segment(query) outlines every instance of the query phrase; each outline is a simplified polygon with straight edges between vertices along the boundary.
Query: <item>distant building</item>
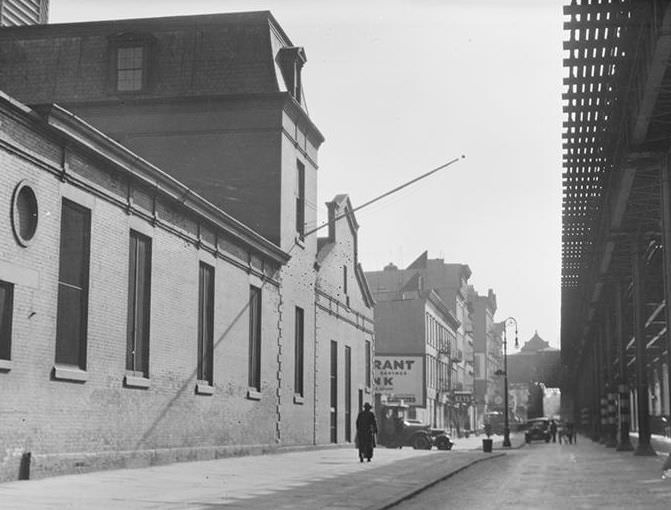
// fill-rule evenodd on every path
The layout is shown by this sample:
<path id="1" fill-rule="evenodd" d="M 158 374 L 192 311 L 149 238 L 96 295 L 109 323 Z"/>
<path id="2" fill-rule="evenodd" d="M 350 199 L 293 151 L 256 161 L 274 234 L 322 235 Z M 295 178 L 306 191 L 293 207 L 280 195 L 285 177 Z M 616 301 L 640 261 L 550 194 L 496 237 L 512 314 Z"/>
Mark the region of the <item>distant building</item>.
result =
<path id="1" fill-rule="evenodd" d="M 474 374 L 473 355 L 473 328 L 471 320 L 472 309 L 468 299 L 468 280 L 472 274 L 467 264 L 446 263 L 441 259 L 428 259 L 428 253 L 424 252 L 405 269 L 399 269 L 392 263 L 381 271 L 366 272 L 369 284 L 377 300 L 384 300 L 387 294 L 394 294 L 414 278 L 420 278 L 423 289 L 435 291 L 458 322 L 454 344 L 451 347 L 451 391 L 450 400 L 452 424 L 459 431 L 476 428 L 478 420 L 475 413 L 473 387 Z"/>
<path id="2" fill-rule="evenodd" d="M 503 368 L 502 336 L 503 330 L 503 323 L 495 323 L 494 318 L 497 308 L 496 294 L 490 288 L 487 295 L 481 295 L 470 285 L 468 292 L 468 298 L 471 308 L 471 320 L 473 327 L 475 372 L 474 379 L 474 394 L 479 416 L 482 416 L 485 412 L 502 411 L 504 407 L 503 388 L 503 378 L 495 373 Z"/>
<path id="3" fill-rule="evenodd" d="M 0 26 L 4 27 L 11 26 L 18 26 L 38 24 L 44 24 L 48 22 L 49 0 L 0 0 Z"/>
<path id="4" fill-rule="evenodd" d="M 421 276 L 416 274 L 395 292 L 386 292 L 375 296 L 375 333 L 376 341 L 375 364 L 375 392 L 386 402 L 402 402 L 410 406 L 410 417 L 419 419 L 437 428 L 447 428 L 453 426 L 456 417 L 454 413 L 454 395 L 452 383 L 452 363 L 455 354 L 456 334 L 459 323 L 435 290 L 424 288 Z"/>
<path id="5" fill-rule="evenodd" d="M 521 397 L 518 402 L 519 408 L 515 410 L 520 417 L 525 415 L 530 418 L 547 414 L 544 409 L 543 400 L 547 388 L 558 388 L 561 380 L 561 372 L 560 351 L 541 338 L 536 331 L 532 337 L 521 348 L 519 352 L 508 355 L 508 364 L 509 382 L 512 386 L 522 390 L 526 387 L 527 396 L 526 401 Z"/>

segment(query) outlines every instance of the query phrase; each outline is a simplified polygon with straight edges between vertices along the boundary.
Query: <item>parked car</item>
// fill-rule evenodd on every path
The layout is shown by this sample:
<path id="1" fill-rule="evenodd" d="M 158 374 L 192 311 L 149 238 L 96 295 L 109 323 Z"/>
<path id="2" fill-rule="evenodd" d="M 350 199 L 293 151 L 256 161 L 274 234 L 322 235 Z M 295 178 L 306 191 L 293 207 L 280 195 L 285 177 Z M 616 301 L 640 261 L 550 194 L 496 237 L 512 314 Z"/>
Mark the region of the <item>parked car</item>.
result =
<path id="1" fill-rule="evenodd" d="M 529 443 L 534 440 L 544 440 L 546 443 L 550 441 L 551 435 L 549 424 L 550 424 L 550 419 L 546 417 L 541 417 L 539 418 L 534 418 L 527 421 L 525 428 L 525 441 Z"/>
<path id="2" fill-rule="evenodd" d="M 433 443 L 439 450 L 451 450 L 454 445 L 446 431 L 442 429 L 432 428 L 431 427 L 430 432 L 432 437 Z"/>

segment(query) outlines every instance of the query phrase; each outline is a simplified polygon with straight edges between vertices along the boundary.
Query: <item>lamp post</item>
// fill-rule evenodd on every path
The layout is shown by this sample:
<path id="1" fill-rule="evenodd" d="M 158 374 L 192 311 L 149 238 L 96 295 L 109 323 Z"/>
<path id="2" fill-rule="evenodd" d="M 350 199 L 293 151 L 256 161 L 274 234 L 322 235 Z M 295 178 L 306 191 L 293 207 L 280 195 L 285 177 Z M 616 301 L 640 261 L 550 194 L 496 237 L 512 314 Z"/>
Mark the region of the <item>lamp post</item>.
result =
<path id="1" fill-rule="evenodd" d="M 507 317 L 503 323 L 503 331 L 504 335 L 503 339 L 504 357 L 504 415 L 504 432 L 503 447 L 511 447 L 510 437 L 509 414 L 508 379 L 507 364 L 507 325 L 511 320 L 515 325 L 515 347 L 518 348 L 518 328 L 516 319 L 512 317 Z"/>

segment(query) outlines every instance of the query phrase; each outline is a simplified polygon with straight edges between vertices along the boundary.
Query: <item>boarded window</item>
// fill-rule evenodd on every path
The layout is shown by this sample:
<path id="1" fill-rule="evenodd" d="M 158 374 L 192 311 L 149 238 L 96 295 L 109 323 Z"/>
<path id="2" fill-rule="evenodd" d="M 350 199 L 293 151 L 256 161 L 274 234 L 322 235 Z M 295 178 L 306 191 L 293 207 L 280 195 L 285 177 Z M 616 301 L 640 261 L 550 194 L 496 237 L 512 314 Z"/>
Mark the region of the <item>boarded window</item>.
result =
<path id="1" fill-rule="evenodd" d="M 58 292 L 58 302 L 56 344 L 56 363 L 76 366 L 83 370 L 86 370 L 88 297 L 89 274 L 90 226 L 90 211 L 68 200 L 63 200 L 62 208 Z"/>
<path id="2" fill-rule="evenodd" d="M 294 390 L 297 395 L 304 396 L 304 310 L 299 307 L 295 307 L 295 357 Z"/>
<path id="3" fill-rule="evenodd" d="M 10 283 L 0 281 L 0 360 L 11 360 L 11 341 L 12 329 L 13 307 L 13 301 L 14 285 Z"/>
<path id="4" fill-rule="evenodd" d="M 149 364 L 150 299 L 151 291 L 151 239 L 132 230 L 130 234 L 129 255 L 128 317 L 127 322 L 127 360 L 126 369 L 148 378 Z"/>
<path id="5" fill-rule="evenodd" d="M 248 381 L 249 387 L 261 392 L 261 293 L 261 289 L 254 286 L 250 286 L 249 313 L 249 374 Z"/>
<path id="6" fill-rule="evenodd" d="M 371 386 L 371 342 L 367 340 L 365 343 L 365 382 L 367 388 Z"/>
<path id="7" fill-rule="evenodd" d="M 299 161 L 297 161 L 296 197 L 296 231 L 301 239 L 304 237 L 305 231 L 305 166 Z"/>
<path id="8" fill-rule="evenodd" d="M 200 262 L 199 269 L 199 294 L 198 329 L 198 355 L 197 380 L 213 384 L 213 351 L 214 307 L 214 268 L 206 263 Z"/>
<path id="9" fill-rule="evenodd" d="M 337 416 L 338 408 L 337 404 L 338 398 L 338 364 L 337 341 L 331 341 L 330 346 L 330 439 L 331 443 L 337 443 L 338 439 L 337 434 Z"/>
<path id="10" fill-rule="evenodd" d="M 352 362 L 351 347 L 347 346 L 345 348 L 345 441 L 351 442 L 352 438 L 351 432 L 352 418 L 352 372 L 351 374 Z"/>

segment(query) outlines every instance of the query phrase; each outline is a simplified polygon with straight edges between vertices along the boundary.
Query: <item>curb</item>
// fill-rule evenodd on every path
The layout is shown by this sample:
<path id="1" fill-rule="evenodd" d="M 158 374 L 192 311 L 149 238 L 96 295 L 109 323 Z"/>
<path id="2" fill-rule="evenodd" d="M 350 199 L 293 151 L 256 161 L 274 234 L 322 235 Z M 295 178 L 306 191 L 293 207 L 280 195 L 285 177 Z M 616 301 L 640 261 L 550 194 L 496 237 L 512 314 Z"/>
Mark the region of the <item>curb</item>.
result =
<path id="1" fill-rule="evenodd" d="M 373 505 L 366 508 L 366 510 L 386 510 L 395 506 L 411 498 L 429 488 L 457 474 L 478 463 L 504 456 L 506 454 L 502 452 L 500 453 L 494 453 L 490 456 L 476 459 L 466 464 L 427 483 L 426 483 L 419 487 L 410 491 L 401 497 L 396 497 L 386 502 Z"/>

